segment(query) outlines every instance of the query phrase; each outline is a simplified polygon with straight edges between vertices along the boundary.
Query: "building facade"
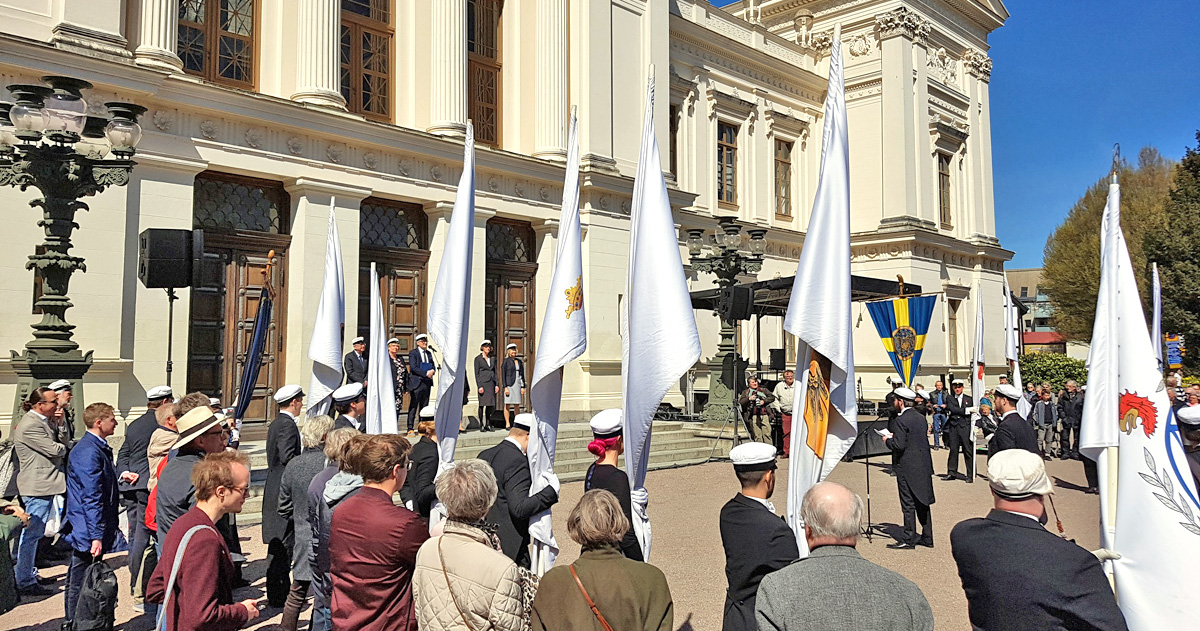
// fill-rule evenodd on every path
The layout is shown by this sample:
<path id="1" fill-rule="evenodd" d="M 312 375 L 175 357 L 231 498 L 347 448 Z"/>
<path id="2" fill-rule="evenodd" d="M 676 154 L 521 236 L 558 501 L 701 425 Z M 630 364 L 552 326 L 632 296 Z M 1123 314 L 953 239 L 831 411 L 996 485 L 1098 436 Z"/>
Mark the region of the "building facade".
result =
<path id="1" fill-rule="evenodd" d="M 1022 353 L 1051 353 L 1064 354 L 1076 359 L 1086 360 L 1090 347 L 1087 343 L 1069 342 L 1052 326 L 1053 307 L 1048 296 L 1041 287 L 1043 268 L 1028 268 L 1024 269 L 1010 269 L 1005 272 L 1011 289 L 1016 299 L 1023 303 L 1028 310 L 1022 318 Z"/>
<path id="2" fill-rule="evenodd" d="M 794 274 L 819 173 L 826 75 L 834 25 L 841 26 L 851 143 L 853 273 L 905 281 L 940 294 L 921 374 L 966 373 L 979 300 L 991 331 L 1001 331 L 1004 250 L 996 239 L 991 170 L 988 37 L 1009 15 L 998 0 L 749 0 L 722 9 L 692 0 L 0 0 L 0 80 L 33 84 L 42 75 L 71 75 L 91 81 L 88 102 L 131 101 L 148 107 L 131 183 L 88 200 L 90 211 L 78 213 L 74 253 L 88 262 L 71 286 L 76 341 L 95 352 L 84 398 L 113 402 L 125 415 L 143 410 L 146 390 L 165 380 L 168 314 L 166 294 L 138 284 L 137 236 L 147 228 L 203 228 L 209 274 L 175 303 L 174 388 L 198 389 L 232 403 L 259 294 L 269 283 L 278 297 L 266 355 L 250 416 L 265 419 L 275 414 L 268 395 L 285 383 L 309 384 L 307 352 L 320 291 L 329 207 L 334 207 L 346 267 L 346 337 L 366 332 L 369 290 L 382 291 L 391 333 L 406 351 L 424 327 L 461 167 L 462 133 L 471 119 L 478 144 L 471 338 L 517 343 L 520 354 L 533 359 L 555 253 L 569 112 L 578 108 L 589 348 L 566 372 L 563 408 L 568 419 L 620 404 L 620 319 L 630 207 L 648 68 L 654 68 L 656 126 L 686 265 L 686 229 L 716 227 L 715 216 L 732 216 L 769 230 L 762 279 Z M 12 245 L 0 257 L 0 346 L 18 350 L 28 338 L 35 278 L 24 264 L 42 238 L 30 193 L 0 189 L 1 225 Z M 854 347 L 865 395 L 880 398 L 892 368 L 864 313 Z M 745 325 L 740 336 L 743 355 L 790 345 L 779 317 Z M 698 311 L 705 357 L 716 352 L 718 320 Z M 671 402 L 707 388 L 706 367 L 700 364 Z M 15 376 L 0 360 L 0 398 L 15 395 Z M 987 339 L 988 364 L 1000 365 L 1002 341 Z M 713 277 L 690 272 L 693 290 L 713 287 Z M 372 262 L 381 270 L 380 288 L 367 287 Z"/>

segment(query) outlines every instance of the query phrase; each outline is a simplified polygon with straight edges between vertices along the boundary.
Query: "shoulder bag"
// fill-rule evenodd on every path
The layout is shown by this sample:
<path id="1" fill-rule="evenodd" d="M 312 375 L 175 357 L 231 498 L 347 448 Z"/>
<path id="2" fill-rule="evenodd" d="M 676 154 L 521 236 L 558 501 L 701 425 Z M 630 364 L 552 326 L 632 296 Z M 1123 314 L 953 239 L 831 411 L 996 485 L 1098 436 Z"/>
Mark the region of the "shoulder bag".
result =
<path id="1" fill-rule="evenodd" d="M 211 530 L 219 535 L 215 529 L 206 525 L 200 524 L 190 528 L 181 540 L 174 559 L 168 580 L 162 605 L 159 610 L 159 616 L 155 626 L 155 631 L 167 631 L 166 623 L 167 607 L 171 599 L 174 586 L 178 571 L 182 562 L 187 545 L 192 537 L 203 529 Z"/>

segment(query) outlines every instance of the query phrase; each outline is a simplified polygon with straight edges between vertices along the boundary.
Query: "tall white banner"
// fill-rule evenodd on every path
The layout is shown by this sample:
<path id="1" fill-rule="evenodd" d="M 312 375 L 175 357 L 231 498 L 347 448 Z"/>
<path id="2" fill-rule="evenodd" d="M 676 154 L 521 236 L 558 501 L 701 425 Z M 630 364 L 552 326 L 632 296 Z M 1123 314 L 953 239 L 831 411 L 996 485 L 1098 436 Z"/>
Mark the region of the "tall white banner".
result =
<path id="1" fill-rule="evenodd" d="M 370 280 L 370 331 L 368 343 L 368 360 L 366 385 L 367 403 L 365 412 L 367 433 L 374 434 L 391 434 L 399 432 L 395 397 L 395 386 L 391 373 L 390 359 L 386 341 L 389 337 L 383 309 L 379 278 L 376 264 L 372 261 Z"/>
<path id="2" fill-rule="evenodd" d="M 331 198 L 329 212 L 323 282 L 308 354 L 313 363 L 308 399 L 307 416 L 312 417 L 328 413 L 331 406 L 331 393 L 341 384 L 343 377 L 342 352 L 342 330 L 345 317 L 344 282 L 341 249 L 335 217 L 335 199 Z"/>
<path id="3" fill-rule="evenodd" d="M 1017 403 L 1017 410 L 1022 418 L 1029 419 L 1032 408 L 1032 405 L 1024 395 L 1024 388 L 1020 371 L 1019 357 L 1020 351 L 1020 334 L 1021 322 L 1020 313 L 1015 301 L 1006 276 L 1005 275 L 1004 286 L 1005 296 L 1004 300 L 1005 322 L 1005 355 L 1012 372 L 1012 385 L 1022 394 Z"/>
<path id="4" fill-rule="evenodd" d="M 667 191 L 654 129 L 654 71 L 651 65 L 647 87 L 641 145 L 632 201 L 626 292 L 622 306 L 622 391 L 625 426 L 626 464 L 633 502 L 633 524 L 646 560 L 650 559 L 651 531 L 647 510 L 648 498 L 644 485 L 649 462 L 653 415 L 665 395 L 699 359 L 701 348 L 679 246 L 679 240 Z"/>
<path id="5" fill-rule="evenodd" d="M 1103 545 L 1114 550 L 1121 558 L 1111 562 L 1117 600 L 1132 631 L 1196 628 L 1195 597 L 1191 589 L 1200 567 L 1200 494 L 1188 464 L 1180 431 L 1155 358 L 1133 270 L 1120 225 L 1120 191 L 1114 175 L 1102 224 L 1101 275 L 1094 332 L 1089 357 L 1089 378 L 1081 434 L 1081 452 L 1099 462 L 1102 521 L 1111 520 L 1111 533 L 1105 528 Z"/>
<path id="6" fill-rule="evenodd" d="M 848 136 L 840 30 L 836 30 L 832 44 L 822 144 L 821 170 L 811 216 L 783 326 L 798 338 L 797 395 L 791 436 L 787 506 L 788 524 L 795 531 L 802 557 L 809 553 L 800 512 L 801 500 L 809 488 L 827 477 L 857 437 L 857 402 L 855 390 L 851 308 L 850 195 Z"/>
<path id="7" fill-rule="evenodd" d="M 528 494 L 535 495 L 548 484 L 546 476 L 553 473 L 563 381 L 562 367 L 583 354 L 587 345 L 584 303 L 581 224 L 579 212 L 579 153 L 577 135 L 577 120 L 573 110 L 568 131 L 568 149 L 556 256 L 549 297 L 541 324 L 541 331 L 529 394 L 535 420 L 531 427 L 528 453 L 532 483 Z M 533 543 L 533 569 L 540 574 L 551 568 L 559 551 L 553 532 L 551 510 L 546 510 L 532 518 L 529 528 Z"/>
<path id="8" fill-rule="evenodd" d="M 459 183 L 427 317 L 429 337 L 442 354 L 443 361 L 437 377 L 437 390 L 435 423 L 441 467 L 447 467 L 453 460 L 462 415 L 463 395 L 466 383 L 469 313 L 471 298 L 470 292 L 473 258 L 475 174 L 473 125 L 469 120 L 466 129 L 463 170 Z"/>
<path id="9" fill-rule="evenodd" d="M 1161 284 L 1157 265 L 1155 261 L 1152 265 L 1153 299 L 1153 317 L 1151 338 L 1159 372 L 1163 371 L 1165 367 L 1163 353 L 1164 339 L 1162 329 L 1162 299 Z"/>
<path id="10" fill-rule="evenodd" d="M 977 409 L 985 390 L 985 374 L 986 364 L 984 339 L 984 293 L 982 287 L 982 282 L 978 282 L 975 290 L 976 312 L 974 351 L 972 361 L 971 384 L 971 393 L 973 402 Z M 978 449 L 972 448 L 972 457 L 977 466 L 972 466 L 972 472 L 977 472 Z M 977 432 L 972 426 L 971 432 L 972 444 L 975 445 Z"/>

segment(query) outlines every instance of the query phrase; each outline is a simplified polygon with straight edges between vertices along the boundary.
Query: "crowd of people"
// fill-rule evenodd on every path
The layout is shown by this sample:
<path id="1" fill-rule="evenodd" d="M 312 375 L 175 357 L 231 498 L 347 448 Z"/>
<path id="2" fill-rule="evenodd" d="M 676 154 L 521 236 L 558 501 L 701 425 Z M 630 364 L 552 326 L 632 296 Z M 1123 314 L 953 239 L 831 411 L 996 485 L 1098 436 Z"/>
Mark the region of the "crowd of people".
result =
<path id="1" fill-rule="evenodd" d="M 63 628 L 72 628 L 87 571 L 108 553 L 128 550 L 129 584 L 121 587 L 143 614 L 171 631 L 237 629 L 269 608 L 281 611 L 281 629 L 331 630 L 674 629 L 672 596 L 663 571 L 647 563 L 632 526 L 637 498 L 618 462 L 625 448 L 622 410 L 605 410 L 592 417 L 589 450 L 596 458 L 584 477 L 584 494 L 567 518 L 567 530 L 582 554 L 538 577 L 531 569 L 530 520 L 559 502 L 559 480 L 548 473 L 536 493 L 527 454 L 532 415 L 512 410 L 507 436 L 475 458 L 442 467 L 431 405 L 419 408 L 413 436 L 364 433 L 362 383 L 350 381 L 332 394 L 336 416 L 304 416 L 305 394 L 298 385 L 283 386 L 272 395 L 280 413 L 268 428 L 261 536 L 266 548 L 265 599 L 234 600 L 235 590 L 248 585 L 236 519 L 251 490 L 249 459 L 238 448 L 237 426 L 208 395 L 193 392 L 177 399 L 167 386 L 149 390 L 146 413 L 129 423 L 117 454 L 108 443 L 118 424 L 113 406 L 92 402 L 80 414 L 86 432 L 76 439 L 66 409 L 70 383 L 32 391 L 13 433 L 18 501 L 0 503 L 0 536 L 18 542 L 15 565 L 0 565 L 1 611 L 15 607 L 17 597 L 57 593 L 35 568 L 39 542 L 52 530 L 68 549 Z M 940 434 L 950 452 L 945 480 L 974 481 L 974 430 L 981 427 L 988 437 L 988 480 L 996 510 L 954 526 L 950 539 L 974 627 L 984 629 L 1070 628 L 1124 629 L 1124 621 L 1096 556 L 1046 530 L 1045 498 L 1054 492 L 1045 470 L 1049 444 L 1075 447 L 1053 455 L 1076 458 L 1078 434 L 1068 429 L 1084 393 L 1070 381 L 1061 394 L 1035 387 L 1027 394 L 1004 382 L 975 403 L 956 379 L 949 390 L 896 387 L 888 397 L 893 414 L 881 436 L 892 452 L 904 532 L 890 548 L 933 547 L 933 450 Z M 804 539 L 800 540 L 772 505 L 779 450 L 764 440 L 737 445 L 729 455 L 741 491 L 724 505 L 718 518 L 726 561 L 725 631 L 764 629 L 930 629 L 934 618 L 926 598 L 911 580 L 864 559 L 855 549 L 862 527 L 863 500 L 847 488 L 827 481 L 808 489 L 800 508 Z M 1200 472 L 1200 393 L 1181 392 L 1168 381 L 1193 470 Z M 512 375 L 481 386 L 499 396 L 502 382 L 521 388 L 524 366 L 515 362 Z M 790 417 L 792 378 L 761 398 L 767 408 L 784 397 Z M 1028 420 L 1016 410 L 1025 395 L 1035 404 Z M 1036 599 L 1011 586 L 1036 580 Z M 1027 570 L 1035 563 L 1052 569 L 1034 578 Z M 424 340 L 418 347 L 418 365 L 426 360 Z M 1053 432 L 1046 432 L 1043 419 L 1056 419 Z M 958 474 L 958 457 L 965 456 L 965 474 Z M 300 618 L 312 599 L 307 626 Z M 122 504 L 128 527 L 119 527 Z"/>

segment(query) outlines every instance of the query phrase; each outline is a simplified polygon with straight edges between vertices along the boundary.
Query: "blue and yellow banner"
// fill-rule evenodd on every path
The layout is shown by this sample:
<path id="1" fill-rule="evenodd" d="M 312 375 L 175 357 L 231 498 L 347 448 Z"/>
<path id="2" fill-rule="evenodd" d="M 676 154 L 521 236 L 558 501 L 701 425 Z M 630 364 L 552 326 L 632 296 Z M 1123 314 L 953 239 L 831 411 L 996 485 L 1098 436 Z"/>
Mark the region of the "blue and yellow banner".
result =
<path id="1" fill-rule="evenodd" d="M 885 348 L 894 366 L 906 386 L 911 387 L 918 368 L 931 318 L 937 299 L 937 295 L 928 295 L 869 302 L 866 305 Z"/>

